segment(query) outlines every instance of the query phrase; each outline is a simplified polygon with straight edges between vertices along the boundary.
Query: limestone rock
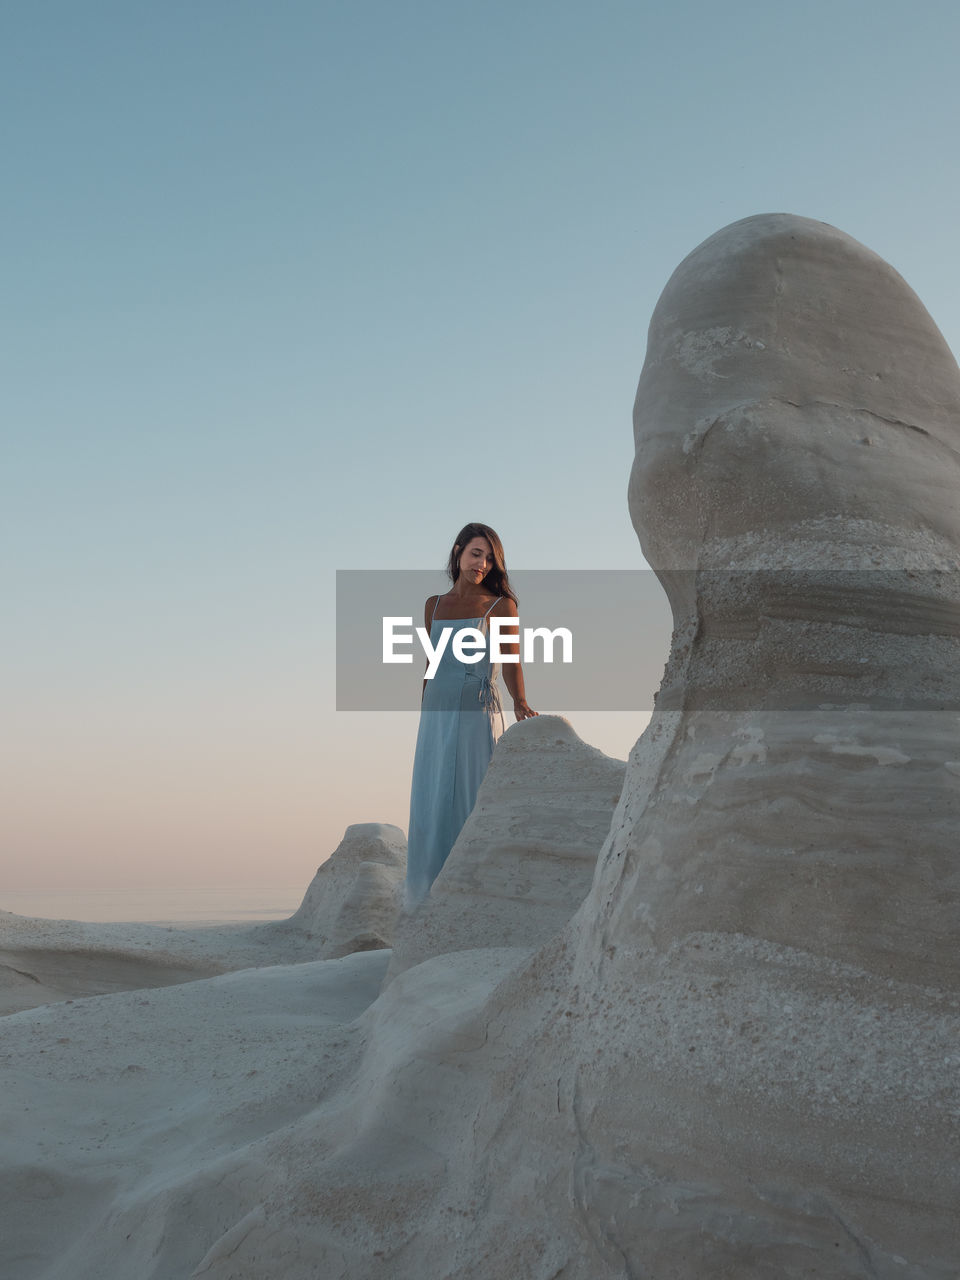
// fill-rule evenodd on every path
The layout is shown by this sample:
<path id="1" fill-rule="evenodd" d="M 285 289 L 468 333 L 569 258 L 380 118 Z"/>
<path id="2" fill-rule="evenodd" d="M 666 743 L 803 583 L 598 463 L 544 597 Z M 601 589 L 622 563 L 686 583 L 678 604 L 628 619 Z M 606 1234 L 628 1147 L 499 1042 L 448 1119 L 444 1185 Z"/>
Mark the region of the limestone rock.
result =
<path id="1" fill-rule="evenodd" d="M 12 1017 L 17 1112 L 8 1185 L 43 1210 L 10 1216 L 23 1275 L 270 1280 L 517 1280 L 954 1280 L 960 1255 L 960 868 L 960 759 L 956 694 L 960 373 L 923 308 L 893 270 L 840 231 L 806 219 L 774 214 L 739 222 L 712 237 L 677 270 L 657 308 L 636 405 L 637 457 L 630 498 L 641 543 L 671 596 L 677 624 L 665 684 L 650 726 L 637 743 L 589 891 L 570 919 L 541 946 L 477 946 L 453 929 L 455 886 L 473 874 L 512 901 L 510 861 L 491 844 L 470 863 L 460 848 L 435 902 L 440 945 L 463 944 L 409 966 L 375 998 L 386 955 L 240 974 L 158 992 L 159 1026 L 124 995 Z M 109 1085 L 126 1109 L 103 1151 L 102 1088 L 103 1030 L 120 1005 L 140 1051 L 123 1072 L 157 1061 L 164 1077 L 150 1092 L 139 1071 Z M 232 995 L 239 1043 L 257 1030 L 261 1086 L 227 1053 L 223 1081 L 209 1063 L 225 1042 L 208 1024 Z M 188 1073 L 170 1034 L 190 1014 L 203 1050 Z M 39 1130 L 54 1080 L 71 1091 L 50 1132 Z M 505 784 L 476 816 L 474 835 L 510 808 Z M 349 983 L 352 994 L 320 1036 L 312 1018 Z M 278 1011 L 289 1007 L 285 1043 L 272 1061 Z M 505 735 L 520 746 L 543 731 L 534 721 Z M 55 1195 L 56 1253 L 42 1234 Z M 847 594 L 827 574 L 851 573 Z"/>
<path id="2" fill-rule="evenodd" d="M 566 998 L 593 1050 L 572 1037 L 577 1064 L 556 1083 L 577 1132 L 572 1196 L 581 1229 L 595 1242 L 597 1274 L 760 1277 L 949 1276 L 960 1254 L 958 1039 L 960 1035 L 960 788 L 957 776 L 960 525 L 960 371 L 921 303 L 892 269 L 841 231 L 809 220 L 776 214 L 735 223 L 697 248 L 672 277 L 655 312 L 635 409 L 637 450 L 630 504 L 643 549 L 670 594 L 677 626 L 661 704 L 631 759 L 622 802 L 593 889 L 567 936 L 574 953 Z M 535 1077 L 547 1089 L 547 1043 L 563 1058 L 565 1042 L 552 1031 L 529 1049 L 542 1060 L 511 1117 L 529 1137 L 548 1122 L 545 1102 L 534 1115 Z"/>
<path id="3" fill-rule="evenodd" d="M 390 824 L 366 823 L 350 825 L 334 853 L 318 869 L 297 912 L 288 920 L 269 927 L 279 932 L 294 932 L 310 938 L 316 945 L 318 958 L 334 958 L 354 951 L 390 947 L 406 863 L 406 842 L 402 830 Z"/>
<path id="4" fill-rule="evenodd" d="M 654 569 L 843 567 L 867 570 L 882 564 L 920 568 L 955 567 L 960 516 L 956 495 L 959 391 L 955 358 L 918 297 L 892 267 L 855 240 L 827 224 L 785 214 L 747 218 L 716 233 L 694 250 L 674 272 L 654 311 L 634 412 L 636 452 L 629 489 L 630 510 L 646 557 Z"/>
<path id="5" fill-rule="evenodd" d="M 359 951 L 390 948 L 398 909 L 398 893 L 404 870 L 403 863 L 393 866 L 377 861 L 363 861 L 358 864 L 355 878 L 334 920 L 328 950 L 330 957 L 340 957 Z"/>
<path id="6" fill-rule="evenodd" d="M 583 742 L 568 721 L 558 716 L 544 715 L 514 724 L 499 740 L 473 809 L 426 901 L 398 918 L 388 979 L 432 955 L 472 948 L 497 947 L 536 947 L 561 930 L 589 891 L 600 850 L 623 785 L 625 765 Z"/>

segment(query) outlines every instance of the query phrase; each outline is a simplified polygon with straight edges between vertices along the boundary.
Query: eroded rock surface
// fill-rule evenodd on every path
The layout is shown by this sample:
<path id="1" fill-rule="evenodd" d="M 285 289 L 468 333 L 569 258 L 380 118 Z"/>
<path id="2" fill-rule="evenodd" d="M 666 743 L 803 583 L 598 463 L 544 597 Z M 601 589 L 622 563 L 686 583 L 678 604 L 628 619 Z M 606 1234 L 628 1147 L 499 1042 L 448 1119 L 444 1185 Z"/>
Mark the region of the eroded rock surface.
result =
<path id="1" fill-rule="evenodd" d="M 302 1052 L 314 1046 L 317 1080 L 282 1059 L 291 1084 L 260 1110 L 246 1075 L 219 1092 L 198 1074 L 191 1103 L 201 1115 L 219 1097 L 202 1149 L 193 1145 L 182 1103 L 164 1128 L 160 1179 L 124 1128 L 92 1161 L 99 1127 L 82 1119 L 97 1088 L 52 1054 L 33 1080 L 28 1046 L 63 1046 L 52 1008 L 15 1015 L 18 1098 L 42 1108 L 53 1069 L 77 1092 L 57 1129 L 60 1179 L 23 1124 L 14 1178 L 56 1190 L 64 1267 L 46 1266 L 42 1232 L 24 1238 L 22 1275 L 203 1276 L 205 1280 L 448 1280 L 955 1280 L 960 1249 L 960 1051 L 957 610 L 960 372 L 923 307 L 893 269 L 836 228 L 783 214 L 746 219 L 714 235 L 679 267 L 657 307 L 636 405 L 637 460 L 630 498 L 641 545 L 672 598 L 677 630 L 655 716 L 635 747 L 590 890 L 567 924 L 541 946 L 469 946 L 412 963 L 373 999 L 387 956 L 356 956 L 275 974 L 270 1011 L 289 1000 Z M 337 965 L 358 987 L 353 1022 L 304 1036 L 304 995 L 322 1006 L 338 988 Z M 269 1041 L 262 978 L 240 974 L 192 985 L 231 993 Z M 162 1009 L 192 999 L 190 987 L 156 993 Z M 498 854 L 488 868 L 510 884 Z"/>
<path id="2" fill-rule="evenodd" d="M 298 910 L 290 919 L 269 927 L 277 932 L 299 934 L 315 942 L 317 958 L 334 958 L 356 951 L 389 948 L 400 901 L 400 891 L 406 868 L 406 841 L 402 830 L 390 824 L 364 823 L 350 825 L 334 853 L 318 869 Z"/>
<path id="3" fill-rule="evenodd" d="M 625 765 L 583 742 L 565 718 L 545 715 L 514 724 L 498 742 L 474 808 L 427 899 L 417 908 L 398 917 L 388 979 L 430 956 L 469 948 L 540 946 L 564 926 L 583 901 L 592 883 L 597 860 L 623 785 Z"/>

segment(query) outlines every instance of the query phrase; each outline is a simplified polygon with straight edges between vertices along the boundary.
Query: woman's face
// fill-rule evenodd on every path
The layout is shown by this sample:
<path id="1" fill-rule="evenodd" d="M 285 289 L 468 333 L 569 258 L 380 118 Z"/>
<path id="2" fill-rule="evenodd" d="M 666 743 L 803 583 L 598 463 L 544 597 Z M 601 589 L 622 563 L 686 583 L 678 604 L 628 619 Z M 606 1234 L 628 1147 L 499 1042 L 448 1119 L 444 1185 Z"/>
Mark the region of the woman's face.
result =
<path id="1" fill-rule="evenodd" d="M 491 545 L 487 539 L 481 536 L 477 536 L 470 540 L 459 553 L 459 562 L 460 574 L 464 577 L 466 582 L 476 585 L 480 584 L 494 566 L 494 562 Z"/>

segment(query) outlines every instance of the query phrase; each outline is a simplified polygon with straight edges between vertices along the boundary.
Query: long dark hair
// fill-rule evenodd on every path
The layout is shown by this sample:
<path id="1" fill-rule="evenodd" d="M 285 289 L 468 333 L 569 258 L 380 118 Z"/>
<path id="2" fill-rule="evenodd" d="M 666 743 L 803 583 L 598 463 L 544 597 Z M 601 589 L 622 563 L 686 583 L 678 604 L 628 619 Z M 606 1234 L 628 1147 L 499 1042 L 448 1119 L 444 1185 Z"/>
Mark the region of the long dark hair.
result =
<path id="1" fill-rule="evenodd" d="M 517 597 L 509 582 L 502 542 L 496 532 L 487 524 L 472 522 L 464 526 L 458 534 L 449 555 L 446 572 L 454 584 L 459 576 L 459 554 L 473 538 L 482 537 L 488 541 L 491 547 L 494 564 L 483 580 L 481 585 L 493 594 L 517 601 Z"/>

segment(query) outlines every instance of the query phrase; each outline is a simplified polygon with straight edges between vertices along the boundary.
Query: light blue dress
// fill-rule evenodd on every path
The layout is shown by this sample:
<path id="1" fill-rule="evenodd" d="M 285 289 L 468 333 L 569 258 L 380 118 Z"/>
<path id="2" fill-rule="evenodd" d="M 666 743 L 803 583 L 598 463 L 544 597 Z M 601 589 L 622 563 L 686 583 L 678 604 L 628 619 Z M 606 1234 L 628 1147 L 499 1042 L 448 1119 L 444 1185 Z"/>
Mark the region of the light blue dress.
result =
<path id="1" fill-rule="evenodd" d="M 503 714 L 496 682 L 500 666 L 491 665 L 488 644 L 475 664 L 458 661 L 453 652 L 454 635 L 468 627 L 489 632 L 485 622 L 496 600 L 485 615 L 467 619 L 436 619 L 438 599 L 431 622 L 431 643 L 436 649 L 443 627 L 454 628 L 433 677 L 425 683 L 413 769 L 407 851 L 406 904 L 411 908 L 425 899 L 474 805 L 477 794 L 491 758 L 496 740 L 503 731 Z"/>

